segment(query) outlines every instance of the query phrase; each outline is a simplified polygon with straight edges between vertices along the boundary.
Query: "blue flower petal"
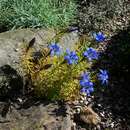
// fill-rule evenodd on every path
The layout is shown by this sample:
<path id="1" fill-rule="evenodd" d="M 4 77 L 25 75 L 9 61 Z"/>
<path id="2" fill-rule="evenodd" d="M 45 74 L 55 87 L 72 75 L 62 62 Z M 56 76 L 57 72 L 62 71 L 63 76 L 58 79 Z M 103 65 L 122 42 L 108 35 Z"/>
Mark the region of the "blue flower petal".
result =
<path id="1" fill-rule="evenodd" d="M 103 42 L 105 39 L 105 35 L 101 32 L 97 32 L 99 33 L 93 33 L 93 35 L 94 39 L 98 42 Z"/>
<path id="2" fill-rule="evenodd" d="M 104 70 L 100 69 L 100 71 L 98 75 L 98 79 L 100 80 L 102 84 L 108 84 L 108 78 L 109 78 L 107 70 Z"/>
<path id="3" fill-rule="evenodd" d="M 51 43 L 49 46 L 50 52 L 51 50 L 51 56 L 57 55 L 58 57 L 61 53 L 61 48 L 58 44 L 54 43 Z"/>
<path id="4" fill-rule="evenodd" d="M 77 63 L 79 58 L 78 57 L 76 53 L 77 52 L 71 51 L 68 49 L 66 51 L 66 56 L 65 54 L 64 58 L 68 63 L 68 64 L 72 65 L 70 64 L 76 64 Z"/>
<path id="5" fill-rule="evenodd" d="M 98 53 L 94 48 L 90 47 L 91 48 L 87 48 L 87 50 L 82 54 L 87 58 L 88 58 L 89 61 L 96 60 L 98 59 L 99 55 Z"/>
<path id="6" fill-rule="evenodd" d="M 88 88 L 89 92 L 92 92 L 90 93 L 94 92 L 94 88 L 93 87 L 90 87 Z"/>

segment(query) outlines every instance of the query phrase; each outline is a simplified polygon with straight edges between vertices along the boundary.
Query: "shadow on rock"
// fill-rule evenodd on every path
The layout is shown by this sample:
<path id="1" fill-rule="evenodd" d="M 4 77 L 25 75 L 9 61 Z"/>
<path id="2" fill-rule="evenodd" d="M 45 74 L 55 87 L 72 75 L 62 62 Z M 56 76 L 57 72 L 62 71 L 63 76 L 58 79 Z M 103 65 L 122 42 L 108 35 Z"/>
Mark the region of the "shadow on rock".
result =
<path id="1" fill-rule="evenodd" d="M 5 65 L 1 67 L 0 68 L 0 99 L 4 100 L 6 99 L 15 100 L 21 93 L 23 86 L 23 80 L 21 76 L 17 73 L 17 71 L 10 66 L 9 65 Z"/>
<path id="2" fill-rule="evenodd" d="M 17 98 L 22 94 L 23 82 L 22 78 L 21 77 L 17 72 L 17 71 L 10 66 L 9 65 L 5 65 L 1 67 L 0 68 L 0 108 L 1 106 L 0 112 L 2 117 L 5 117 L 9 110 L 11 105 L 11 102 L 16 102 Z"/>
<path id="3" fill-rule="evenodd" d="M 46 108 L 46 107 L 51 106 L 55 108 L 52 109 L 54 109 L 50 115 L 56 115 L 57 117 L 61 116 L 65 117 L 66 115 L 66 109 L 67 111 L 66 104 L 64 102 L 60 101 L 51 101 L 44 99 L 40 98 L 40 99 L 35 97 L 33 94 L 31 97 L 31 94 L 29 98 L 26 97 L 26 101 L 23 102 L 23 105 L 22 103 L 18 109 L 19 110 L 26 109 L 30 109 L 32 107 L 37 107 L 35 106 L 39 107 L 41 105 Z M 55 107 L 56 105 L 58 107 Z"/>
<path id="4" fill-rule="evenodd" d="M 130 123 L 130 26 L 125 30 L 123 30 L 119 32 L 114 36 L 112 37 L 110 41 L 108 41 L 107 48 L 103 54 L 102 54 L 100 59 L 93 65 L 93 69 L 95 70 L 104 69 L 108 70 L 109 74 L 109 82 L 108 86 L 104 88 L 104 91 L 97 90 L 96 96 L 95 100 L 96 104 L 101 104 L 101 105 L 105 111 L 111 111 L 111 112 L 115 119 L 121 119 L 125 121 L 125 123 Z M 102 110 L 101 109 L 101 108 L 97 110 L 98 111 Z M 97 106 L 96 106 L 94 107 L 99 107 Z"/>

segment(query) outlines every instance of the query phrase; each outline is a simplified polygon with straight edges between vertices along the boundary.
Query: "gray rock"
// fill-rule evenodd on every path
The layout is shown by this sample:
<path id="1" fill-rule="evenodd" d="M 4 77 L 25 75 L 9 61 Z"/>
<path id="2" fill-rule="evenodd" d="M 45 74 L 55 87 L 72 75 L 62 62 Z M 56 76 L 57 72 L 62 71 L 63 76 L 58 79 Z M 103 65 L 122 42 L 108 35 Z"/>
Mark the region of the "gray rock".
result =
<path id="1" fill-rule="evenodd" d="M 56 32 L 52 30 L 47 30 L 43 29 L 39 30 L 25 29 L 20 29 L 22 30 L 8 31 L 10 32 L 1 33 L 0 36 L 0 98 L 6 96 L 6 98 L 9 98 L 17 100 L 24 86 L 24 74 L 21 68 L 20 63 L 20 57 L 23 51 L 22 47 L 23 48 L 25 44 L 28 45 L 29 41 L 33 39 L 35 36 L 35 42 L 33 47 L 38 50 L 40 48 L 48 45 L 49 42 L 56 36 Z M 14 106 L 8 108 L 8 104 L 4 105 L 0 104 L 1 109 L 0 113 L 3 113 L 5 109 L 5 106 L 7 106 L 7 111 L 8 111 L 4 116 L 0 115 L 0 130 L 67 130 L 71 129 L 73 123 L 70 118 L 69 114 L 65 115 L 66 111 L 62 111 L 64 112 L 59 116 L 55 113 L 55 109 L 60 109 L 58 105 L 53 103 L 49 103 L 48 105 L 42 105 L 44 104 L 31 106 L 29 108 L 17 110 Z M 59 44 L 63 47 L 63 49 L 69 48 L 74 49 L 75 44 L 79 41 L 77 32 L 72 32 L 70 33 L 66 33 L 61 36 L 59 40 Z M 16 89 L 17 91 L 19 93 L 16 93 Z"/>
<path id="2" fill-rule="evenodd" d="M 18 30 L 5 32 L 0 34 L 0 66 L 2 66 L 6 64 L 8 64 L 15 67 L 16 69 L 16 67 L 19 62 L 20 55 L 22 51 L 24 44 L 28 44 L 33 38 L 35 38 L 35 42 L 33 47 L 38 50 L 42 47 L 44 47 L 48 45 L 52 40 L 53 42 L 55 38 L 58 37 L 56 32 L 54 30 L 44 29 L 39 30 L 27 29 L 22 29 Z M 59 43 L 62 47 L 64 49 L 68 48 L 73 49 L 74 49 L 75 44 L 77 43 L 79 39 L 78 32 L 76 31 L 68 33 L 66 33 L 62 34 L 59 39 Z"/>
<path id="3" fill-rule="evenodd" d="M 6 118 L 2 118 L 0 115 L 0 130 L 71 130 L 71 122 L 72 122 L 69 116 L 66 115 L 64 118 L 62 115 L 65 115 L 66 111 L 62 111 L 61 115 L 56 115 L 59 114 L 54 111 L 60 108 L 59 107 L 57 103 L 50 103 L 47 105 L 43 104 L 39 105 L 35 105 L 27 108 L 25 109 L 23 108 L 19 110 L 15 109 L 14 107 L 10 108 L 10 110 L 7 115 Z"/>
<path id="4" fill-rule="evenodd" d="M 19 63 L 21 52 L 22 54 L 22 48 L 27 44 L 35 37 L 36 41 L 35 39 L 35 45 L 34 43 L 35 48 L 39 49 L 41 46 L 42 44 L 42 48 L 46 43 L 47 45 L 48 40 L 52 39 L 55 35 L 54 31 L 46 30 L 39 30 L 23 29 L 19 29 L 21 30 L 10 31 L 2 33 L 0 35 L 0 66 L 7 64 L 12 66 L 16 68 L 17 67 L 19 66 L 17 64 Z"/>

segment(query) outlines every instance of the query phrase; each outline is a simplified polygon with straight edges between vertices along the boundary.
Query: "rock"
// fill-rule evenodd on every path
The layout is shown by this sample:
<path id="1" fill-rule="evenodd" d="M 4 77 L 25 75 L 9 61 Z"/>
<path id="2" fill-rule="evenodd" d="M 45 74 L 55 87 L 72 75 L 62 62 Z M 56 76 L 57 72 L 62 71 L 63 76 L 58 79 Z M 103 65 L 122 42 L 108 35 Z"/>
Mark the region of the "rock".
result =
<path id="1" fill-rule="evenodd" d="M 61 115 L 56 115 L 59 114 L 55 110 L 59 109 L 59 105 L 56 103 L 50 103 L 46 105 L 44 104 L 42 104 L 31 106 L 25 109 L 26 108 L 23 108 L 18 110 L 12 106 L 11 109 L 6 116 L 6 118 L 2 118 L 0 115 L 0 129 L 2 130 L 72 130 L 70 129 L 72 126 L 70 117 L 66 115 L 64 118 L 63 114 L 64 116 L 66 113 L 66 111 L 62 111 Z M 67 128 L 68 126 L 68 129 Z"/>
<path id="2" fill-rule="evenodd" d="M 12 66 L 10 67 L 16 67 L 14 68 L 18 67 L 17 63 L 18 65 L 20 58 L 19 60 L 22 50 L 22 46 L 23 48 L 24 44 L 28 44 L 30 40 L 31 41 L 35 36 L 35 42 L 34 46 L 36 46 L 35 48 L 39 49 L 42 45 L 42 47 L 47 44 L 48 40 L 52 39 L 55 35 L 54 31 L 46 30 L 37 30 L 26 29 L 22 29 L 18 30 L 5 32 L 0 34 L 0 35 L 0 66 L 7 64 Z"/>
<path id="3" fill-rule="evenodd" d="M 55 109 L 61 109 L 59 105 L 57 104 L 52 103 L 48 103 L 48 105 L 41 104 L 37 105 L 30 105 L 30 106 L 26 108 L 22 108 L 18 110 L 14 105 L 12 107 L 11 102 L 14 101 L 18 101 L 18 99 L 21 99 L 19 95 L 24 93 L 22 93 L 25 86 L 25 81 L 26 79 L 20 65 L 20 57 L 23 52 L 23 48 L 25 44 L 28 45 L 30 40 L 31 41 L 34 37 L 35 38 L 33 47 L 38 50 L 42 47 L 44 47 L 48 45 L 49 42 L 53 40 L 56 36 L 56 32 L 52 30 L 42 29 L 38 30 L 26 29 L 21 29 L 19 30 L 11 31 L 3 33 L 0 34 L 0 100 L 2 100 L 1 97 L 6 97 L 8 102 L 4 105 L 0 104 L 1 109 L 0 112 L 0 130 L 69 130 L 72 126 L 73 128 L 73 123 L 71 119 L 69 114 L 65 114 L 67 110 L 64 110 L 59 116 L 59 113 L 54 113 Z M 69 48 L 74 49 L 75 44 L 78 42 L 78 33 L 76 32 L 69 32 L 71 33 L 66 33 L 61 36 L 59 40 L 59 44 L 64 48 L 62 49 Z M 7 108 L 3 117 L 1 113 L 3 113 L 5 109 L 6 108 Z"/>
<path id="4" fill-rule="evenodd" d="M 71 120 L 70 111 L 71 111 L 69 105 L 66 105 L 66 111 L 67 109 L 66 114 L 67 112 L 66 116 L 63 121 L 62 125 L 62 129 L 65 130 L 71 130 L 71 129 L 73 126 L 73 121 Z"/>
<path id="5" fill-rule="evenodd" d="M 67 33 L 66 33 L 60 38 L 59 43 L 62 45 L 63 49 L 68 48 L 71 50 L 74 50 L 76 46 L 75 46 L 79 39 L 79 37 L 77 31 L 73 31 L 75 32 Z"/>
<path id="6" fill-rule="evenodd" d="M 92 108 L 88 107 L 83 107 L 81 111 L 80 117 L 82 121 L 86 123 L 86 124 L 93 125 L 98 125 L 101 121 L 101 119 L 99 115 L 92 110 Z"/>
<path id="7" fill-rule="evenodd" d="M 28 44 L 34 37 L 35 39 L 34 47 L 38 50 L 39 48 L 47 46 L 49 42 L 54 41 L 54 38 L 58 37 L 55 31 L 54 30 L 40 29 L 35 29 L 37 30 L 31 29 L 22 29 L 18 30 L 5 32 L 0 34 L 0 66 L 7 64 L 16 67 L 19 62 L 19 58 L 22 50 L 23 44 Z M 74 49 L 75 44 L 77 43 L 79 39 L 78 32 L 76 31 L 68 33 L 66 33 L 62 34 L 59 39 L 59 44 L 64 48 L 62 49 L 71 48 L 69 49 Z"/>

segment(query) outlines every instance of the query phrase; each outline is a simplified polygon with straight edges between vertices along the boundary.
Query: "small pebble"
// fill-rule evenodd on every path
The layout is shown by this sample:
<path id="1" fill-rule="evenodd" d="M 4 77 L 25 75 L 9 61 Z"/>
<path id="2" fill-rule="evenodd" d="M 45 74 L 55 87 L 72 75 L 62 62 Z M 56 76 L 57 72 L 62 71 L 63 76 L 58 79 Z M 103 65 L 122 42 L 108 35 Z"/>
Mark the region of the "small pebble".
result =
<path id="1" fill-rule="evenodd" d="M 78 105 L 79 103 L 79 101 L 77 100 L 73 102 L 73 105 Z"/>
<path id="2" fill-rule="evenodd" d="M 87 101 L 86 101 L 83 103 L 87 106 L 89 102 Z"/>
<path id="3" fill-rule="evenodd" d="M 100 106 L 101 108 L 101 104 L 97 104 L 99 108 Z"/>
<path id="4" fill-rule="evenodd" d="M 89 103 L 90 102 L 93 100 L 90 98 L 87 99 Z"/>
<path id="5" fill-rule="evenodd" d="M 78 101 L 82 104 L 85 102 L 82 100 Z"/>
<path id="6" fill-rule="evenodd" d="M 113 122 L 110 124 L 111 128 L 114 128 L 114 122 Z"/>
<path id="7" fill-rule="evenodd" d="M 100 116 L 104 117 L 105 115 L 102 113 L 100 113 Z"/>
<path id="8" fill-rule="evenodd" d="M 76 128 L 76 123 L 73 122 L 73 127 Z"/>
<path id="9" fill-rule="evenodd" d="M 17 99 L 19 102 L 20 103 L 24 102 L 23 101 L 21 98 L 17 98 Z"/>
<path id="10" fill-rule="evenodd" d="M 101 129 L 100 125 L 97 125 L 97 130 L 101 130 Z"/>
<path id="11" fill-rule="evenodd" d="M 85 97 L 81 97 L 82 102 L 83 101 L 86 100 Z"/>
<path id="12" fill-rule="evenodd" d="M 81 110 L 79 109 L 81 108 L 77 108 L 76 111 L 77 114 L 79 114 Z"/>

